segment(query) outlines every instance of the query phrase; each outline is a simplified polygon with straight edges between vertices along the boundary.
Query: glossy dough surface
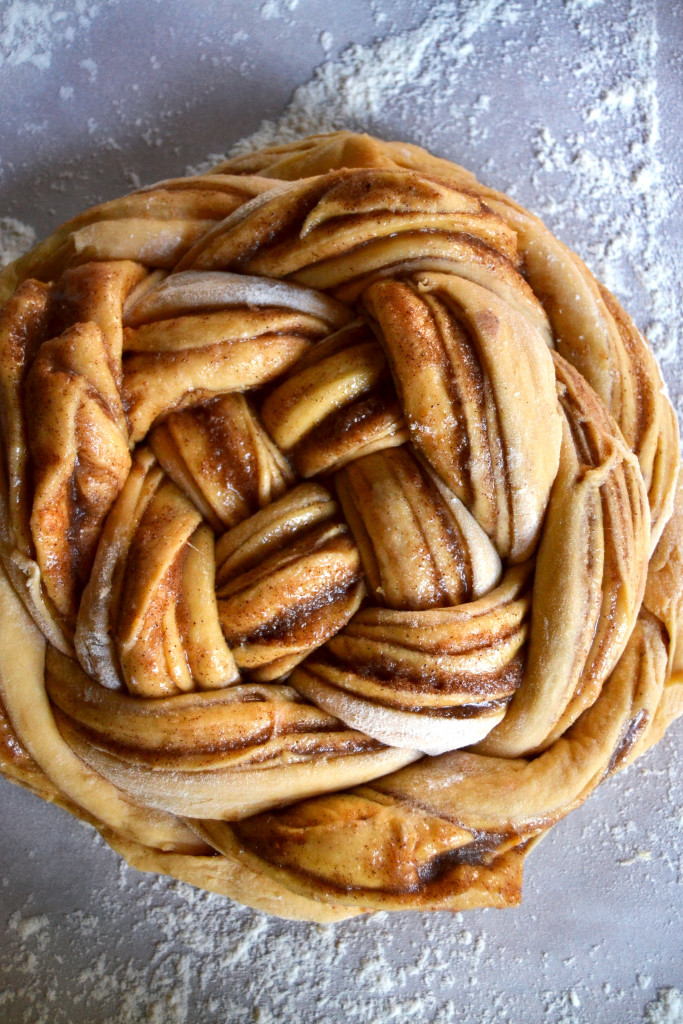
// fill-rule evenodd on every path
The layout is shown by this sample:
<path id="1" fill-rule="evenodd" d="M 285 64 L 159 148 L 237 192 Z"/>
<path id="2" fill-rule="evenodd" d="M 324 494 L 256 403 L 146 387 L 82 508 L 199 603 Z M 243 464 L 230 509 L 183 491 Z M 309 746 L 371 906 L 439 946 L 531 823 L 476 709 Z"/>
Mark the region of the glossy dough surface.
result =
<path id="1" fill-rule="evenodd" d="M 655 741 L 683 708 L 683 492 L 678 488 L 679 430 L 651 351 L 619 304 L 537 218 L 456 166 L 412 146 L 340 132 L 236 158 L 202 176 L 167 181 L 95 208 L 74 219 L 0 276 L 0 436 L 0 770 L 95 825 L 112 846 L 140 869 L 165 872 L 279 916 L 327 921 L 380 909 L 458 909 L 519 902 L 524 856 L 550 827 Z"/>

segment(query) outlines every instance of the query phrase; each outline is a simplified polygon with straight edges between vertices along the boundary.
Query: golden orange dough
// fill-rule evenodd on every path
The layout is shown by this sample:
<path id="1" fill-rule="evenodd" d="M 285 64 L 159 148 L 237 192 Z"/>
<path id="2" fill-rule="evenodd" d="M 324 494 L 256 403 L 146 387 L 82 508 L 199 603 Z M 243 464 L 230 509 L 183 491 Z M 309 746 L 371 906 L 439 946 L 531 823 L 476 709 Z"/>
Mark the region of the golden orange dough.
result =
<path id="1" fill-rule="evenodd" d="M 409 145 L 340 132 L 237 157 L 201 176 L 163 182 L 82 213 L 0 276 L 0 770 L 94 825 L 134 867 L 166 873 L 281 917 L 327 922 L 374 910 L 502 908 L 520 901 L 523 858 L 548 829 L 655 741 L 683 708 L 683 508 L 677 423 L 651 350 L 619 304 L 537 218 L 459 167 Z"/>

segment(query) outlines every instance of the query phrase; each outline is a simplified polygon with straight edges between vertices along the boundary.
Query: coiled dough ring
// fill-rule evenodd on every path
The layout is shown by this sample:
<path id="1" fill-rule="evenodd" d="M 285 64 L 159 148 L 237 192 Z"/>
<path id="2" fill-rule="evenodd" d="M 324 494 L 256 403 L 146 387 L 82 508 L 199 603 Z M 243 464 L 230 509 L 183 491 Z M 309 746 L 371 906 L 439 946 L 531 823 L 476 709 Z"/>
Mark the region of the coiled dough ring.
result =
<path id="1" fill-rule="evenodd" d="M 341 132 L 238 157 L 200 176 L 167 181 L 82 213 L 3 273 L 0 333 L 0 767 L 5 774 L 90 822 L 135 866 L 175 876 L 280 916 L 325 921 L 379 909 L 461 909 L 519 901 L 523 858 L 549 828 L 655 741 L 683 708 L 683 492 L 678 488 L 679 432 L 653 354 L 620 305 L 536 218 L 459 167 L 410 146 Z"/>

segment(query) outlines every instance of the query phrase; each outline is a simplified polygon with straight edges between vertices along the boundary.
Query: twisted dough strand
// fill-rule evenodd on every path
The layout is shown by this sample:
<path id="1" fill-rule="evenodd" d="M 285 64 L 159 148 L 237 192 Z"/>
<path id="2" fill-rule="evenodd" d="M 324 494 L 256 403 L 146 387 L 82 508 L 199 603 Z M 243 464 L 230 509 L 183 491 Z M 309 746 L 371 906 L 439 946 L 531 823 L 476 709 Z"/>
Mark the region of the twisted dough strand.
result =
<path id="1" fill-rule="evenodd" d="M 85 212 L 0 276 L 0 563 L 0 769 L 92 823 L 133 865 L 172 874 L 282 916 L 328 921 L 375 909 L 430 909 L 512 905 L 520 899 L 523 859 L 540 837 L 605 779 L 644 751 L 683 710 L 683 509 L 676 421 L 651 352 L 620 305 L 536 218 L 462 169 L 408 145 L 340 132 L 240 157 L 199 177 L 167 181 Z"/>

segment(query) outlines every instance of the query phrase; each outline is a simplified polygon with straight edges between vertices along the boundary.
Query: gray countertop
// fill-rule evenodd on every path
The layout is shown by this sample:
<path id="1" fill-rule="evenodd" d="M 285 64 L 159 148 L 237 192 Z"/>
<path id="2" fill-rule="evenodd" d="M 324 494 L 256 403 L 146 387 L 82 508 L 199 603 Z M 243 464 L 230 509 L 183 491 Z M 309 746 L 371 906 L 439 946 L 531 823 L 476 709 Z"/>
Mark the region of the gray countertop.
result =
<path id="1" fill-rule="evenodd" d="M 14 2 L 0 2 L 0 214 L 33 226 L 39 239 L 68 216 L 137 185 L 181 173 L 258 129 L 263 119 L 294 125 L 347 126 L 419 143 L 468 167 L 487 183 L 506 190 L 539 214 L 612 288 L 653 341 L 678 410 L 683 407 L 679 331 L 682 292 L 681 142 L 683 7 L 667 0 L 537 0 L 434 3 L 381 0 L 267 0 L 259 6 L 240 0 L 129 0 Z M 515 910 L 426 915 L 379 915 L 326 928 L 271 920 L 183 885 L 130 871 L 85 825 L 0 779 L 0 1022 L 150 1022 L 387 1021 L 547 1024 L 611 1024 L 683 1020 L 680 997 L 663 989 L 683 989 L 683 961 L 680 925 L 683 907 L 683 727 L 678 722 L 661 744 L 558 825 L 528 859 L 523 905 Z M 411 79 L 392 65 L 411 54 Z"/>

